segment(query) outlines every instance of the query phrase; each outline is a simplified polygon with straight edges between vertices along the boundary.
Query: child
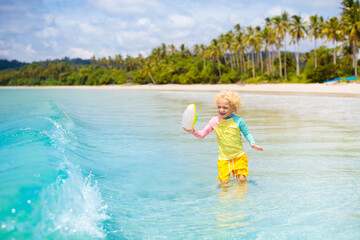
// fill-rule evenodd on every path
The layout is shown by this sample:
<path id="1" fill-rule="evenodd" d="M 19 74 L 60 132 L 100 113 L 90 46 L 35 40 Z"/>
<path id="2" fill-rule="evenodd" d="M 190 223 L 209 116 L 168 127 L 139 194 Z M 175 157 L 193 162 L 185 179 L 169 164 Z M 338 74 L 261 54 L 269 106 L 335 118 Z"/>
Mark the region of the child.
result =
<path id="1" fill-rule="evenodd" d="M 245 182 L 248 174 L 248 169 L 247 165 L 248 161 L 247 157 L 244 152 L 241 139 L 241 131 L 253 149 L 261 151 L 265 150 L 256 144 L 243 119 L 240 117 L 234 114 L 240 107 L 242 105 L 242 101 L 239 95 L 230 91 L 222 91 L 221 93 L 215 96 L 215 106 L 217 106 L 218 116 L 212 118 L 204 129 L 200 131 L 196 130 L 188 130 L 184 127 L 182 128 L 186 131 L 191 133 L 198 138 L 204 138 L 211 132 L 214 130 L 216 134 L 219 148 L 218 167 L 219 174 L 218 178 L 222 183 L 226 183 L 230 177 L 231 171 L 238 180 Z"/>

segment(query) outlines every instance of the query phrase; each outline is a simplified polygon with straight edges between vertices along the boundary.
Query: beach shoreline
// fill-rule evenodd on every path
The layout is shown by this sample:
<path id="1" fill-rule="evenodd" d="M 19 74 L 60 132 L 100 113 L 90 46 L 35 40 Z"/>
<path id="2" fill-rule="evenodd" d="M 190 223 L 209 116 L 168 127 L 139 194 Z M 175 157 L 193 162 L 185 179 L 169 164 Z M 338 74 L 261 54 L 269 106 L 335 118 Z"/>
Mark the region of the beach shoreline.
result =
<path id="1" fill-rule="evenodd" d="M 4 86 L 0 87 L 0 89 L 102 89 L 125 90 L 136 90 L 169 91 L 213 91 L 230 90 L 238 92 L 250 92 L 296 94 L 318 94 L 333 95 L 335 94 L 356 96 L 360 97 L 360 84 L 354 83 L 343 83 L 341 84 L 248 84 L 244 85 L 236 84 L 193 84 L 185 85 L 175 84 L 155 85 L 151 84 L 145 85 L 115 85 L 93 86 L 8 86 L 10 87 Z"/>

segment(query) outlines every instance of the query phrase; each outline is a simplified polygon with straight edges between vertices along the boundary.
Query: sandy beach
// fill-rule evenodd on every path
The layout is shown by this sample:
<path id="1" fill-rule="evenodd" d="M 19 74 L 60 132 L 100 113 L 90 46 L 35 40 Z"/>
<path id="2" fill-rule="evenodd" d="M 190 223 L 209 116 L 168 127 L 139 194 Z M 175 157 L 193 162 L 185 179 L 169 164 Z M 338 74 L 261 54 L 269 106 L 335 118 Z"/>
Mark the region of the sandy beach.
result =
<path id="1" fill-rule="evenodd" d="M 213 91 L 230 90 L 240 92 L 254 92 L 277 93 L 311 94 L 338 95 L 345 95 L 360 96 L 360 84 L 354 83 L 342 84 L 249 84 L 245 85 L 233 84 L 203 84 L 181 85 L 172 84 L 160 85 L 155 85 L 151 84 L 145 85 L 117 85 L 95 86 L 49 86 L 41 87 L 43 86 L 33 87 L 29 86 L 7 87 L 2 87 L 0 88 L 13 89 L 28 89 L 26 88 L 49 89 L 65 88 L 74 89 L 107 89 L 140 90 L 151 90 L 174 91 Z"/>

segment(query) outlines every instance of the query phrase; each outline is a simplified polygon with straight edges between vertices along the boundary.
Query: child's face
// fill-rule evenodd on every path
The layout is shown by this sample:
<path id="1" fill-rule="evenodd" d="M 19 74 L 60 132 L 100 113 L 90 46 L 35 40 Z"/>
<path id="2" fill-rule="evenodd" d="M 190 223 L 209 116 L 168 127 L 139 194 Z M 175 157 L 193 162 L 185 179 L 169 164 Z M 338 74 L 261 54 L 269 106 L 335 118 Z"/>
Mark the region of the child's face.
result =
<path id="1" fill-rule="evenodd" d="M 226 118 L 230 116 L 236 109 L 232 106 L 228 100 L 221 98 L 219 98 L 217 104 L 218 114 L 219 114 L 221 118 Z"/>

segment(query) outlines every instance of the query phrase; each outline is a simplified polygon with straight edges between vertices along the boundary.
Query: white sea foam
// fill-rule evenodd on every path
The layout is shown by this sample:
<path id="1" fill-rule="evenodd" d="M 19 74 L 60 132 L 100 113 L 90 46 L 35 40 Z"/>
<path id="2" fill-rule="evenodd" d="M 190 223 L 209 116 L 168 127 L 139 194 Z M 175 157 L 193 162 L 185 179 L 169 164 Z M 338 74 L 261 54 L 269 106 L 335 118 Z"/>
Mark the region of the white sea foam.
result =
<path id="1" fill-rule="evenodd" d="M 55 182 L 50 185 L 42 194 L 43 201 L 45 205 L 41 224 L 42 232 L 46 235 L 59 233 L 64 236 L 76 235 L 103 238 L 105 235 L 103 227 L 103 221 L 109 218 L 106 213 L 107 207 L 103 202 L 99 188 L 91 173 L 85 178 L 80 167 L 68 160 L 67 149 L 68 145 L 74 138 L 73 134 L 66 128 L 62 121 L 58 121 L 51 118 L 45 117 L 52 124 L 51 128 L 43 131 L 51 140 L 51 144 L 60 153 L 63 158 L 59 166 L 59 175 Z"/>
<path id="2" fill-rule="evenodd" d="M 65 163 L 69 166 L 47 190 L 44 196 L 44 200 L 46 205 L 44 213 L 45 225 L 44 227 L 48 229 L 48 234 L 56 232 L 66 236 L 75 234 L 80 235 L 88 235 L 101 238 L 104 237 L 103 223 L 108 217 L 106 213 L 107 207 L 103 202 L 97 183 L 91 174 L 84 178 L 79 167 L 75 166 L 69 162 Z"/>

